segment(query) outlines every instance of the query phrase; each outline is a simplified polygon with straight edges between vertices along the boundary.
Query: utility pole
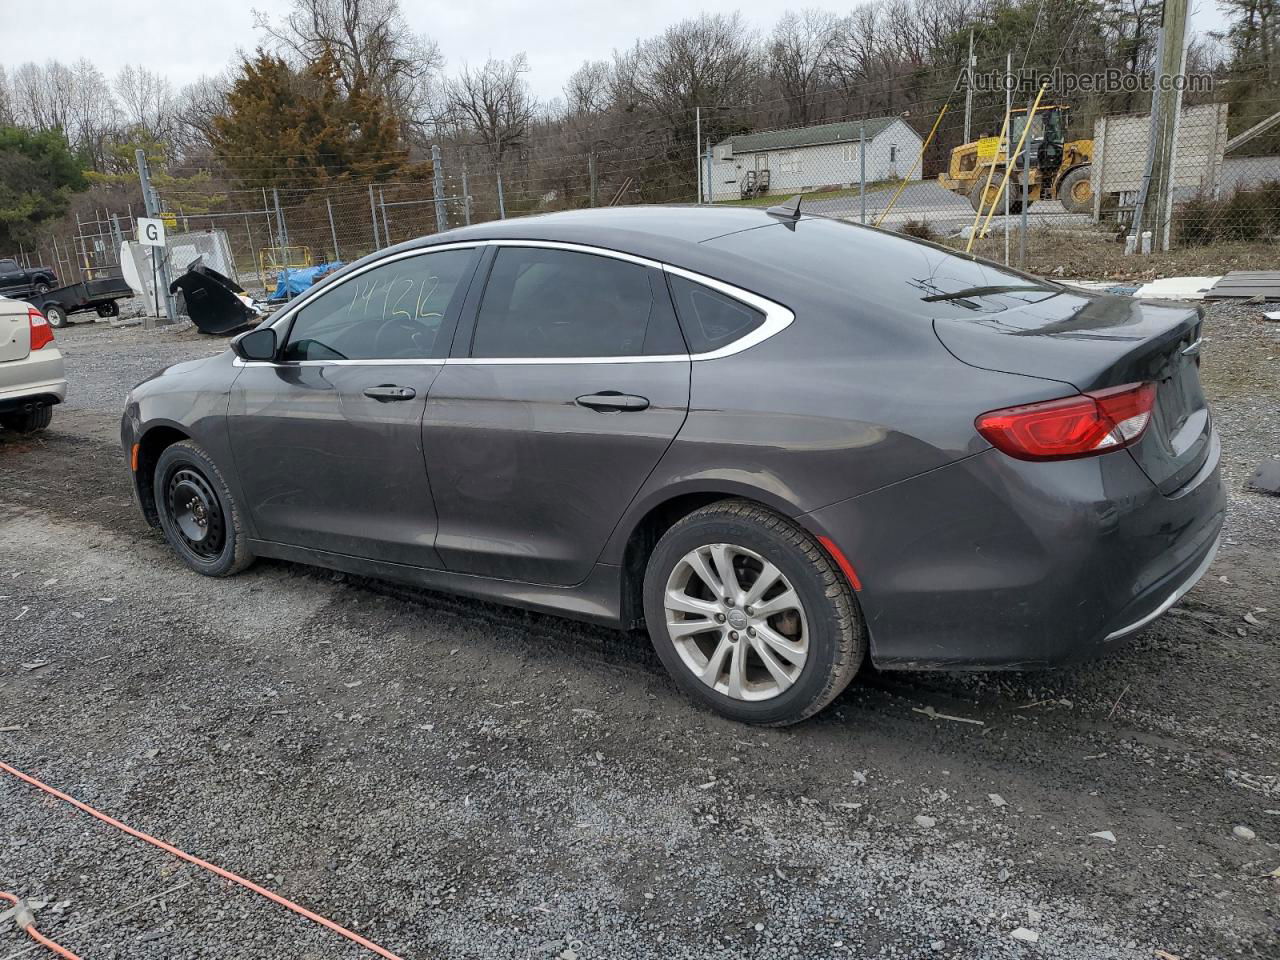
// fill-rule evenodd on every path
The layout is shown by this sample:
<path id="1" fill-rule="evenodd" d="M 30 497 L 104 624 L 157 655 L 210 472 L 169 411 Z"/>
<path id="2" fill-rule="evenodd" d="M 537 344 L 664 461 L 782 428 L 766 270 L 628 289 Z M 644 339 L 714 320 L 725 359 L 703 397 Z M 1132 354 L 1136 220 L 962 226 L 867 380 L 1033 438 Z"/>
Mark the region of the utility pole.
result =
<path id="1" fill-rule="evenodd" d="M 160 213 L 160 202 L 151 181 L 149 166 L 144 149 L 137 149 L 135 154 L 147 216 L 151 218 L 158 218 Z M 167 249 L 153 247 L 151 252 L 154 266 L 158 267 L 158 280 L 163 289 L 164 302 L 167 319 L 171 322 L 176 321 L 176 308 L 173 295 L 170 290 Z M 144 319 L 144 326 L 149 328 L 154 326 L 153 319 L 149 316 Z"/>
<path id="2" fill-rule="evenodd" d="M 1006 56 L 1006 76 L 1005 80 L 1006 100 L 1006 144 L 997 146 L 997 151 L 1004 148 L 1006 167 L 1017 163 L 1011 152 L 1013 138 L 1012 105 L 1012 90 L 1011 51 Z M 1010 262 L 1009 240 L 1010 220 L 1010 210 L 1009 191 L 1006 187 L 1003 198 L 1004 206 L 1003 224 L 1004 228 L 1004 263 L 1007 267 Z"/>
<path id="3" fill-rule="evenodd" d="M 289 239 L 286 225 L 283 217 L 279 199 L 278 189 L 273 186 L 272 193 L 277 225 L 277 236 L 281 252 L 280 256 L 283 278 L 283 286 L 286 300 L 291 299 L 291 295 L 289 291 L 289 272 L 288 263 L 290 255 L 289 250 Z"/>
<path id="4" fill-rule="evenodd" d="M 1027 253 L 1029 207 L 1031 202 L 1031 172 L 1030 161 L 1031 143 L 1029 138 L 1022 154 L 1022 197 L 1018 268 L 1025 268 L 1026 257 Z M 1033 108 L 1032 101 L 1028 100 L 1027 123 L 1029 128 L 1033 118 L 1032 112 Z"/>
<path id="5" fill-rule="evenodd" d="M 969 44 L 966 74 L 966 90 L 963 143 L 971 143 L 971 123 L 973 88 L 975 76 L 976 59 L 974 53 L 974 31 L 971 27 L 969 33 Z"/>
<path id="6" fill-rule="evenodd" d="M 712 194 L 712 145 L 709 140 L 705 149 L 705 157 L 706 171 L 705 180 L 707 192 L 707 203 L 710 204 L 714 202 Z"/>
<path id="7" fill-rule="evenodd" d="M 589 192 L 590 206 L 594 207 L 598 206 L 598 183 L 596 159 L 594 151 L 588 156 L 589 166 Z"/>
<path id="8" fill-rule="evenodd" d="M 697 188 L 697 204 L 703 204 L 703 180 L 701 160 L 702 160 L 700 105 L 695 110 L 696 143 L 695 146 L 695 164 Z"/>
<path id="9" fill-rule="evenodd" d="M 865 121 L 860 121 L 859 128 L 859 163 L 860 167 L 859 186 L 860 214 L 860 223 L 865 225 L 867 217 L 866 202 L 866 158 Z"/>
<path id="10" fill-rule="evenodd" d="M 1166 252 L 1169 248 L 1173 192 L 1176 164 L 1176 149 L 1182 99 L 1181 78 L 1185 70 L 1190 0 L 1164 0 L 1155 89 L 1152 95 L 1152 160 L 1146 209 L 1153 214 L 1150 219 L 1156 249 Z"/>
<path id="11" fill-rule="evenodd" d="M 431 150 L 433 169 L 433 185 L 435 212 L 438 233 L 448 230 L 448 220 L 446 202 L 444 192 L 444 174 L 440 148 L 438 144 L 433 144 Z"/>

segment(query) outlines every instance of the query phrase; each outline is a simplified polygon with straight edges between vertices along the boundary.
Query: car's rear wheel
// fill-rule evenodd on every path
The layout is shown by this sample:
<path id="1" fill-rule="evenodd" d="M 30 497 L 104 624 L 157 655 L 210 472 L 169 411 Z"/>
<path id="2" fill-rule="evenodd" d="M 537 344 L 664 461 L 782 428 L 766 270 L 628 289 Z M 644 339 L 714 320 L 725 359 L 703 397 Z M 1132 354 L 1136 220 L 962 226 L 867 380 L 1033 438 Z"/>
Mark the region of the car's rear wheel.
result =
<path id="1" fill-rule="evenodd" d="M 253 561 L 244 535 L 239 508 L 220 472 L 207 453 L 190 440 L 168 446 L 158 458 L 154 476 L 156 506 L 162 530 L 170 545 L 189 567 L 206 576 L 230 576 L 242 570 Z"/>
<path id="2" fill-rule="evenodd" d="M 50 425 L 52 416 L 52 405 L 43 405 L 30 410 L 0 414 L 0 427 L 19 434 L 29 434 L 45 429 Z"/>
<path id="3" fill-rule="evenodd" d="M 865 650 L 865 632 L 853 593 L 831 558 L 810 535 L 785 518 L 749 501 L 727 500 L 699 509 L 674 525 L 660 540 L 649 559 L 644 584 L 645 615 L 654 648 L 679 686 L 692 697 L 733 719 L 756 724 L 783 725 L 799 721 L 821 710 L 847 686 L 861 664 Z"/>

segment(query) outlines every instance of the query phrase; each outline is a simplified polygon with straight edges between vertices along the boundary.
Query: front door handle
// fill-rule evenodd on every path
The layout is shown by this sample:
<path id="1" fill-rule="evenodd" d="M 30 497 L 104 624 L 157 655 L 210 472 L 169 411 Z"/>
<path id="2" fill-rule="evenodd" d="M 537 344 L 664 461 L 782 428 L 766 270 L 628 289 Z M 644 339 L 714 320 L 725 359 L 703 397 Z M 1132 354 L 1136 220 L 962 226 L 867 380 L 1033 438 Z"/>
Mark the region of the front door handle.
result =
<path id="1" fill-rule="evenodd" d="M 416 395 L 416 391 L 411 387 L 396 385 L 386 384 L 365 388 L 363 392 L 365 396 L 381 402 L 403 401 L 413 399 Z"/>
<path id="2" fill-rule="evenodd" d="M 615 391 L 607 391 L 594 394 L 581 396 L 574 401 L 579 405 L 603 412 L 630 412 L 646 410 L 649 406 L 649 400 L 641 396 L 622 394 Z"/>

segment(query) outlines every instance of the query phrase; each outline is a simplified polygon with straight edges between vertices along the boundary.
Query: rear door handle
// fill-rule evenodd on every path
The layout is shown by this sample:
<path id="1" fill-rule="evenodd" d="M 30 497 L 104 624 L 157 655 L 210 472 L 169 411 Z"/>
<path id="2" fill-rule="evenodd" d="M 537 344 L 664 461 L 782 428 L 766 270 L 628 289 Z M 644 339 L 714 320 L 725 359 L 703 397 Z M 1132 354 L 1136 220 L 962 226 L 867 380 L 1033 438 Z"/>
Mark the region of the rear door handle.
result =
<path id="1" fill-rule="evenodd" d="M 413 399 L 416 395 L 416 391 L 411 387 L 387 384 L 365 388 L 363 392 L 365 396 L 381 402 L 403 401 Z"/>
<path id="2" fill-rule="evenodd" d="M 630 412 L 646 410 L 649 406 L 649 400 L 641 396 L 623 394 L 613 391 L 607 391 L 594 394 L 581 396 L 574 401 L 579 405 L 603 412 Z"/>

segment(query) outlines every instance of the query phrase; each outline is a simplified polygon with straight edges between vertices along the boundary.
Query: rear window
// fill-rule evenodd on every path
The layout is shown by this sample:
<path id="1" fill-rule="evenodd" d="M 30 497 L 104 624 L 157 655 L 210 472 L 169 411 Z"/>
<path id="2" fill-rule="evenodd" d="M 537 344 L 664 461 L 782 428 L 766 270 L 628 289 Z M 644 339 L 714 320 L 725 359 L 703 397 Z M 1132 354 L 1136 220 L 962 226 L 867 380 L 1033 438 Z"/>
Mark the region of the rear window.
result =
<path id="1" fill-rule="evenodd" d="M 771 270 L 800 277 L 812 285 L 828 288 L 828 292 L 864 304 L 881 304 L 893 313 L 915 315 L 925 318 L 959 317 L 1002 312 L 1052 297 L 1064 291 L 1061 286 L 993 263 L 973 259 L 931 243 L 834 220 L 813 218 L 786 225 L 778 224 L 740 232 L 708 241 L 706 245 L 744 256 Z"/>

